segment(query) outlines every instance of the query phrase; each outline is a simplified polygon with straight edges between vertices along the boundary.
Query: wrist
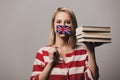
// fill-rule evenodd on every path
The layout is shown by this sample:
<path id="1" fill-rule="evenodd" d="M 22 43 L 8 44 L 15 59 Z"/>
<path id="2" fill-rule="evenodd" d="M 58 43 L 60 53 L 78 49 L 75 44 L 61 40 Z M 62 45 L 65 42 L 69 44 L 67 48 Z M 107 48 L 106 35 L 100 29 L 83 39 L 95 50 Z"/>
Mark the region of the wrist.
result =
<path id="1" fill-rule="evenodd" d="M 52 60 L 51 58 L 48 63 L 50 63 L 50 64 L 54 62 L 53 58 Z"/>
<path id="2" fill-rule="evenodd" d="M 49 60 L 48 64 L 52 66 L 52 67 L 56 65 L 58 62 L 54 60 Z"/>

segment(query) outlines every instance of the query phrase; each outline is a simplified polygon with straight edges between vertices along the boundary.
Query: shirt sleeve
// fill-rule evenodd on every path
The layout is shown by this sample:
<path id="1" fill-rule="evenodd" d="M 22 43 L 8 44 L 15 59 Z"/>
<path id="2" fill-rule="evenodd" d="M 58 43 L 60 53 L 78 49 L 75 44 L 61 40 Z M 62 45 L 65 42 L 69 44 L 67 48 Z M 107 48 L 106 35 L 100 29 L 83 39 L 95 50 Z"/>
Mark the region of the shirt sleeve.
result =
<path id="1" fill-rule="evenodd" d="M 92 71 L 91 73 L 89 66 L 88 65 L 88 56 L 85 62 L 85 70 L 84 74 L 85 80 L 94 80 L 92 75 Z"/>
<path id="2" fill-rule="evenodd" d="M 84 71 L 84 76 L 85 80 L 94 80 L 92 74 L 88 65 L 88 58 L 87 47 L 84 45 L 86 44 L 80 43 L 76 45 L 78 46 L 77 49 L 81 50 L 85 50 L 87 52 L 84 52 L 86 54 L 85 60 Z M 83 53 L 83 52 L 82 52 L 82 53 Z"/>
<path id="3" fill-rule="evenodd" d="M 84 76 L 85 80 L 94 80 L 92 74 L 92 73 L 88 65 L 88 56 L 86 51 L 86 53 L 85 66 Z M 83 43 L 79 43 L 76 45 L 80 46 L 77 48 L 83 49 L 87 51 L 87 48 L 85 44 Z"/>
<path id="4" fill-rule="evenodd" d="M 42 55 L 42 50 L 39 50 L 36 54 L 36 55 L 33 66 L 32 75 L 31 74 L 30 80 L 39 80 L 39 76 L 42 71 L 43 71 L 45 63 L 44 62 L 43 53 Z"/>

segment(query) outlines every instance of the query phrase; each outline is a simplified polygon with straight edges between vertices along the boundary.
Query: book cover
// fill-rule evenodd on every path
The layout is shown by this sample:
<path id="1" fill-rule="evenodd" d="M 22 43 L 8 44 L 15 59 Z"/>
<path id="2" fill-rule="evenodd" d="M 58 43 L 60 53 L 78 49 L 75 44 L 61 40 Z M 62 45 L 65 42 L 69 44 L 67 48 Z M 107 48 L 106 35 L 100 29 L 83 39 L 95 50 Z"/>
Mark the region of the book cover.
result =
<path id="1" fill-rule="evenodd" d="M 83 33 L 76 36 L 77 39 L 82 38 L 111 38 L 111 35 L 108 33 Z"/>
<path id="2" fill-rule="evenodd" d="M 76 35 L 80 34 L 82 32 L 96 32 L 94 33 L 100 32 L 104 33 L 105 32 L 109 33 L 111 29 L 110 27 L 103 27 L 91 26 L 81 26 L 83 27 L 78 27 L 76 30 Z"/>
<path id="3" fill-rule="evenodd" d="M 77 39 L 77 42 L 97 42 L 100 43 L 98 42 L 103 43 L 111 43 L 111 39 L 101 39 L 89 38 L 80 38 L 82 39 Z"/>

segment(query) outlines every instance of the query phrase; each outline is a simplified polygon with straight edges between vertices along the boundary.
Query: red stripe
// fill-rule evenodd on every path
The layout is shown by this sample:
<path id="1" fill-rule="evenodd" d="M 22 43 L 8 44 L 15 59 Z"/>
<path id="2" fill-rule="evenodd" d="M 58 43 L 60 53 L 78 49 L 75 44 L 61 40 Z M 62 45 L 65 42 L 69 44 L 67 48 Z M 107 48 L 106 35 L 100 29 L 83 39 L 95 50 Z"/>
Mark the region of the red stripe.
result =
<path id="1" fill-rule="evenodd" d="M 78 50 L 78 54 L 79 52 L 80 51 L 81 51 L 81 55 L 86 54 L 87 51 L 83 49 L 84 50 Z"/>
<path id="2" fill-rule="evenodd" d="M 81 61 L 73 61 L 68 63 L 64 63 L 64 62 L 56 64 L 54 67 L 59 68 L 64 68 L 62 69 L 66 68 L 66 66 L 71 68 L 74 67 L 80 67 L 85 66 L 85 60 Z"/>
<path id="3" fill-rule="evenodd" d="M 80 49 L 82 50 L 75 50 L 70 53 L 68 53 L 67 52 L 66 57 L 70 57 L 74 55 L 82 55 L 86 54 L 87 51 L 84 49 Z M 43 56 L 49 56 L 49 55 L 48 51 L 43 50 L 42 53 Z M 38 53 L 39 53 L 39 52 L 38 51 Z"/>
<path id="4" fill-rule="evenodd" d="M 31 75 L 30 80 L 39 80 L 39 75 L 35 75 L 37 76 L 32 76 Z"/>
<path id="5" fill-rule="evenodd" d="M 51 75 L 49 76 L 49 80 L 69 80 L 67 79 L 74 80 L 84 80 L 84 74 L 82 73 L 83 74 L 79 74 L 67 75 L 68 74 L 64 75 Z"/>
<path id="6" fill-rule="evenodd" d="M 43 71 L 44 68 L 42 66 L 38 65 L 33 65 L 33 71 L 41 71 L 39 72 Z"/>
<path id="7" fill-rule="evenodd" d="M 87 51 L 83 49 L 81 50 L 74 50 L 73 52 L 66 54 L 66 57 L 70 57 L 74 55 L 82 55 L 86 54 Z"/>
<path id="8" fill-rule="evenodd" d="M 45 66 L 47 66 L 48 62 L 45 62 Z"/>
<path id="9" fill-rule="evenodd" d="M 49 80 L 67 80 L 67 75 L 50 75 L 49 78 Z"/>
<path id="10" fill-rule="evenodd" d="M 66 64 L 63 62 L 61 63 L 59 63 L 54 66 L 56 68 L 62 68 L 62 69 L 66 68 Z"/>
<path id="11" fill-rule="evenodd" d="M 49 56 L 48 53 L 48 51 L 43 50 L 42 53 L 43 51 L 43 56 Z"/>
<path id="12" fill-rule="evenodd" d="M 37 59 L 43 62 L 44 62 L 43 55 L 41 53 L 37 52 L 36 57 Z"/>
<path id="13" fill-rule="evenodd" d="M 78 67 L 85 66 L 85 60 L 81 61 L 73 61 L 69 63 L 67 63 L 68 67 Z"/>
<path id="14" fill-rule="evenodd" d="M 88 77 L 88 73 L 85 73 L 86 80 L 92 80 Z"/>

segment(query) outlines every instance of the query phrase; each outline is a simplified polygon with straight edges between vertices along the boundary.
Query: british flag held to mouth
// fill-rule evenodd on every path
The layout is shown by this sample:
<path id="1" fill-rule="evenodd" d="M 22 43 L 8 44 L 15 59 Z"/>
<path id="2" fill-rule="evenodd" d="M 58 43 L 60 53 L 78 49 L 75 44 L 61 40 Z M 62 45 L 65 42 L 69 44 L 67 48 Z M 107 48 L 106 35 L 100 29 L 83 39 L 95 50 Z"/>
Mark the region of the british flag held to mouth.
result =
<path id="1" fill-rule="evenodd" d="M 69 35 L 71 30 L 69 29 L 72 27 L 67 26 L 57 25 L 57 32 L 58 34 L 62 34 Z"/>

